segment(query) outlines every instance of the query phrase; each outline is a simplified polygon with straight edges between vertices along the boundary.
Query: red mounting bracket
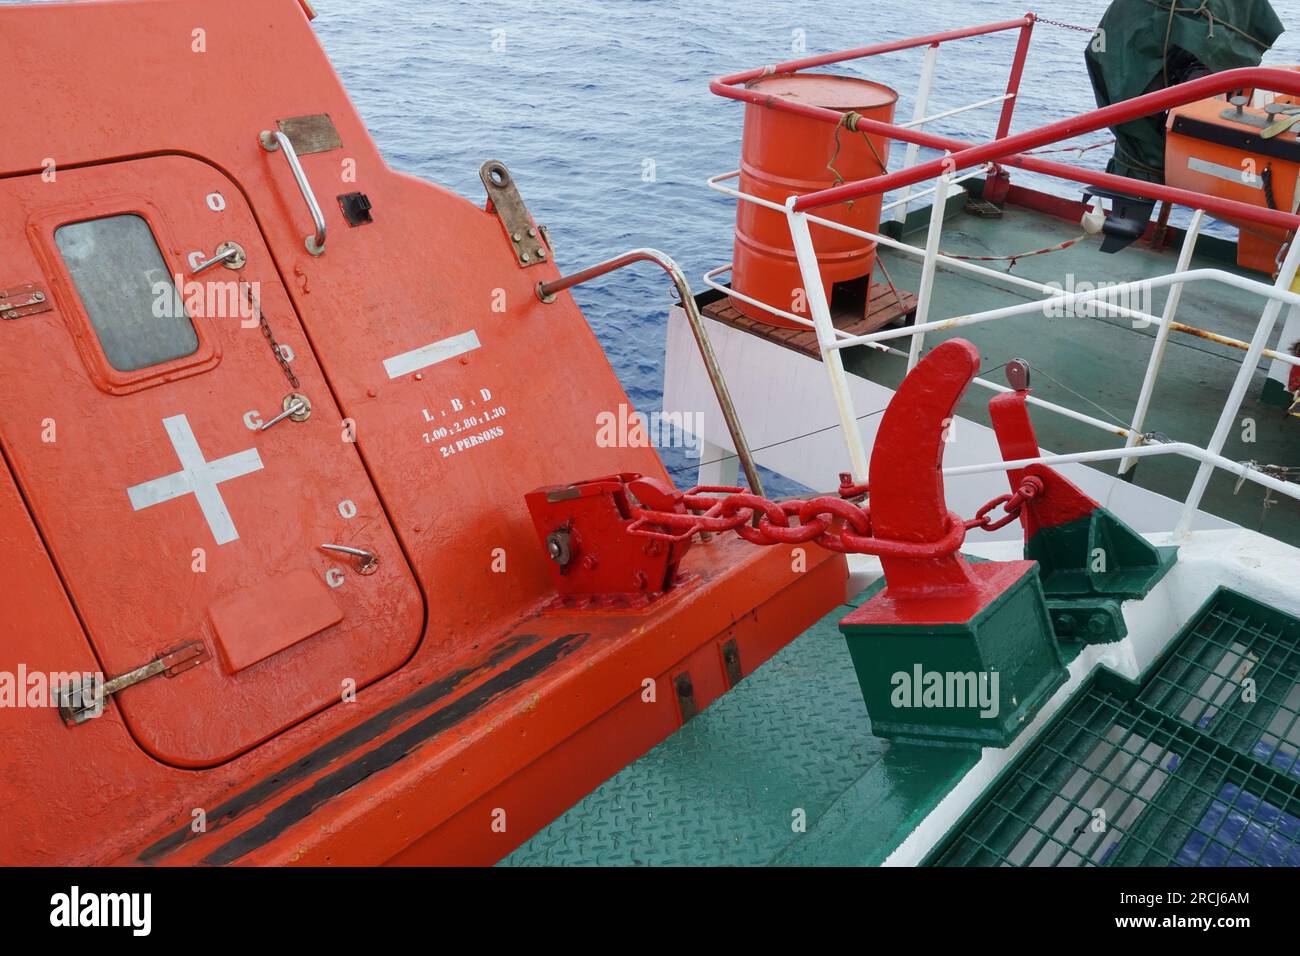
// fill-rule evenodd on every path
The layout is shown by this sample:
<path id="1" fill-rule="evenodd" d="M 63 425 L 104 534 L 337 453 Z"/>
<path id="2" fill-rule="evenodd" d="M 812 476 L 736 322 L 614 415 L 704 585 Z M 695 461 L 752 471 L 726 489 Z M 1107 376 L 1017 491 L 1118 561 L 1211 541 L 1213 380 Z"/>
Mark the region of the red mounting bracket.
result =
<path id="1" fill-rule="evenodd" d="M 1027 542 L 1042 529 L 1060 526 L 1092 515 L 1101 506 L 1072 482 L 1050 467 L 1039 463 L 1016 469 L 1009 469 L 1007 473 L 1012 491 L 1018 490 L 1026 477 L 1038 478 L 1044 487 L 1032 498 L 1025 501 L 1019 513 Z M 990 418 L 1004 462 L 1040 457 L 1041 453 L 1027 408 L 1028 389 L 998 394 L 989 401 Z"/>
<path id="2" fill-rule="evenodd" d="M 677 583 L 679 563 L 691 545 L 690 534 L 675 538 L 634 533 L 636 503 L 660 511 L 686 513 L 680 494 L 664 482 L 634 473 L 622 473 L 565 485 L 541 488 L 524 496 L 535 527 L 550 559 L 553 578 L 561 605 L 620 606 L 645 603 Z"/>

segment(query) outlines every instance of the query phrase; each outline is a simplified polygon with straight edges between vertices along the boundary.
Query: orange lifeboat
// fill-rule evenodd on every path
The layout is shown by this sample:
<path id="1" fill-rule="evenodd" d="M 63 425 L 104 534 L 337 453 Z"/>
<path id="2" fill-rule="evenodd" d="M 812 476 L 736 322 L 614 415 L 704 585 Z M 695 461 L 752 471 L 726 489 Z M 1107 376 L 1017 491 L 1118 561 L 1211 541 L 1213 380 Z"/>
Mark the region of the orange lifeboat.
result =
<path id="1" fill-rule="evenodd" d="M 685 551 L 627 535 L 624 492 L 576 479 L 632 474 L 640 489 L 667 486 L 668 473 L 649 441 L 601 441 L 601 415 L 627 414 L 629 400 L 571 295 L 538 296 L 538 285 L 559 277 L 548 242 L 503 164 L 485 161 L 480 173 L 488 199 L 474 202 L 388 167 L 326 58 L 300 0 L 129 0 L 0 6 L 0 56 L 10 72 L 0 123 L 0 368 L 9 396 L 0 406 L 0 549 L 6 558 L 0 645 L 0 864 L 492 863 L 679 726 L 844 599 L 844 558 L 816 549 L 795 569 L 788 553 L 715 538 Z M 524 497 L 539 489 L 548 516 L 564 512 L 542 542 Z M 587 592 L 557 604 L 555 573 L 572 556 L 567 590 L 593 577 Z M 72 767 L 88 786 L 60 786 Z"/>
<path id="2" fill-rule="evenodd" d="M 739 186 L 742 192 L 782 205 L 789 197 L 880 174 L 887 168 L 889 139 L 750 102 L 746 107 Z M 788 312 L 807 316 L 800 273 L 785 215 L 748 201 L 738 204 L 731 280 L 735 291 Z M 897 93 L 884 85 L 851 77 L 808 73 L 770 75 L 753 81 L 747 89 L 769 96 L 858 115 L 883 122 L 892 122 Z M 858 282 L 857 292 L 865 304 L 875 257 L 876 242 L 814 225 L 813 231 L 821 279 L 829 302 L 836 284 Z M 819 212 L 825 218 L 872 233 L 879 228 L 882 199 L 879 195 Z M 800 326 L 735 297 L 735 306 L 746 316 L 780 326 Z"/>

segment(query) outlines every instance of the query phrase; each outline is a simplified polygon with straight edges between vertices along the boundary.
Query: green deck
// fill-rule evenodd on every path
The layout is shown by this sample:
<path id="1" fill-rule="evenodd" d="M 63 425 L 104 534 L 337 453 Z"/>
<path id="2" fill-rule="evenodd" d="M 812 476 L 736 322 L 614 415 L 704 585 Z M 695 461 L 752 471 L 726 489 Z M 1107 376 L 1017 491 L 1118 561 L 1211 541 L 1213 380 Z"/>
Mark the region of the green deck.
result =
<path id="1" fill-rule="evenodd" d="M 1128 425 L 1143 379 L 1156 326 L 1135 329 L 1128 318 L 1049 317 L 1036 313 L 926 336 L 927 349 L 954 335 L 970 339 L 981 349 L 984 377 L 1005 384 L 1001 366 L 1014 356 L 1026 359 L 1033 370 L 1034 395 L 1101 419 Z M 1208 443 L 1244 352 L 1175 331 L 1171 336 L 1144 429 L 1203 446 Z M 983 219 L 966 212 L 953 199 L 940 244 L 942 251 L 962 255 L 1004 255 L 1048 247 L 1080 234 L 1078 225 L 1009 205 L 1002 219 Z M 1095 238 L 1062 250 L 1017 261 L 1013 274 L 1036 281 L 1062 283 L 1070 272 L 1077 282 L 1123 282 L 1167 274 L 1176 268 L 1177 250 L 1154 251 L 1142 242 L 1111 256 L 1100 252 Z M 1233 460 L 1300 466 L 1300 419 L 1287 416 L 1284 408 L 1262 401 L 1268 361 L 1262 363 L 1238 418 L 1255 420 L 1255 443 L 1242 442 L 1243 428 L 1235 428 L 1222 454 Z M 1216 471 L 1201 507 L 1240 525 L 1300 546 L 1300 501 L 1277 496 L 1266 512 L 1262 487 L 1247 482 L 1234 496 L 1235 477 Z M 1241 340 L 1250 340 L 1266 300 L 1219 284 L 1198 282 L 1185 286 L 1177 315 L 1179 321 Z M 1010 290 L 964 272 L 938 272 L 931 321 L 1034 300 L 1029 290 Z M 1059 454 L 1122 445 L 1121 438 L 1039 409 L 1031 410 L 1041 445 Z M 1135 483 L 1179 501 L 1187 494 L 1197 465 L 1172 456 L 1139 462 Z M 861 348 L 845 354 L 847 369 L 893 388 L 902 377 L 902 359 Z M 887 250 L 881 256 L 895 283 L 906 290 L 919 287 L 920 260 Z M 1226 243 L 1203 236 L 1192 268 L 1219 268 L 1267 282 L 1269 277 L 1243 271 L 1215 256 Z M 962 415 L 987 425 L 988 390 L 972 387 L 960 408 Z M 908 243 L 922 245 L 929 209 L 909 216 Z M 1168 290 L 1154 290 L 1149 311 L 1160 316 Z M 1094 466 L 1115 475 L 1117 461 Z M 1005 272 L 1006 262 L 976 263 Z M 906 350 L 907 339 L 890 343 Z"/>
<path id="2" fill-rule="evenodd" d="M 869 865 L 879 863 L 976 760 L 975 751 L 895 745 L 874 737 L 845 643 L 836 626 L 849 608 L 840 606 L 672 736 L 606 782 L 505 859 L 502 865 Z M 806 816 L 806 833 L 793 829 L 800 810 Z"/>

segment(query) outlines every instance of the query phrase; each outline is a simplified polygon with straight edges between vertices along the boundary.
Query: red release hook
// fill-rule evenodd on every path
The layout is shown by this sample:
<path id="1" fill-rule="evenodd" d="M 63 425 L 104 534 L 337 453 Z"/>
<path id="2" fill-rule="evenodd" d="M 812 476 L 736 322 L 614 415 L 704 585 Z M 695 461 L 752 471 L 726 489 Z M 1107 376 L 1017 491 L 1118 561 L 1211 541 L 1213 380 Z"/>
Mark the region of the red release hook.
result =
<path id="1" fill-rule="evenodd" d="M 942 472 L 942 459 L 957 404 L 979 366 L 979 351 L 965 339 L 950 339 L 932 350 L 903 380 L 882 417 L 873 448 L 869 476 L 871 516 L 874 534 L 879 538 L 904 542 L 933 543 L 945 538 L 963 519 L 947 510 Z M 972 588 L 973 581 L 968 563 L 958 551 L 950 554 L 925 558 L 881 556 L 882 564 L 891 594 L 897 597 Z"/>
<path id="2" fill-rule="evenodd" d="M 1046 465 L 1033 464 L 1020 469 L 1009 469 L 1007 473 L 1012 490 L 1016 491 L 1028 475 L 1043 482 L 1043 490 L 1025 503 L 1020 512 L 1026 542 L 1034 537 L 1040 529 L 1059 526 L 1090 515 L 1100 505 L 1076 485 Z M 989 403 L 990 418 L 1004 462 L 1040 457 L 1041 453 L 1026 405 L 1028 389 L 996 395 Z"/>

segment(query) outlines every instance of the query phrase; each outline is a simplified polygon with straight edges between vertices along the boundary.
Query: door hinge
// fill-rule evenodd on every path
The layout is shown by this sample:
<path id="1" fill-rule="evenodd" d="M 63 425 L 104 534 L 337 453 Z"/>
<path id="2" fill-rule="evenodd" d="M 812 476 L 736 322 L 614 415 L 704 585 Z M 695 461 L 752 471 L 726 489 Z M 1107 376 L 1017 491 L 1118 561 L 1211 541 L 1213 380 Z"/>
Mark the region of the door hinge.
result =
<path id="1" fill-rule="evenodd" d="M 148 663 L 106 681 L 94 677 L 64 689 L 60 696 L 60 715 L 69 726 L 75 726 L 100 715 L 107 698 L 129 687 L 159 675 L 173 677 L 209 660 L 209 654 L 204 643 L 200 641 L 182 645 L 164 653 Z"/>
<path id="2" fill-rule="evenodd" d="M 10 320 L 51 310 L 53 306 L 46 291 L 37 284 L 31 282 L 0 290 L 0 318 Z"/>

